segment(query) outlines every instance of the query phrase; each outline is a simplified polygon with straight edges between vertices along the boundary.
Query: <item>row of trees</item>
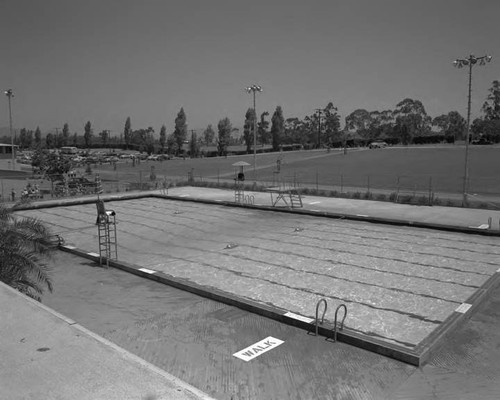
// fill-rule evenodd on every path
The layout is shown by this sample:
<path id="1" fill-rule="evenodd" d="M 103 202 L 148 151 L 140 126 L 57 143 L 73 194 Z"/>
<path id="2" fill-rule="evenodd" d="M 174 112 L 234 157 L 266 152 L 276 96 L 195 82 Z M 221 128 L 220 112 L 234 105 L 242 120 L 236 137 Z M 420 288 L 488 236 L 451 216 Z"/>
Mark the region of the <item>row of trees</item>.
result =
<path id="1" fill-rule="evenodd" d="M 398 103 L 395 110 L 375 111 L 370 112 L 363 109 L 356 110 L 346 117 L 345 131 L 355 135 L 359 138 L 369 141 L 380 138 L 398 140 L 405 144 L 414 142 L 418 139 L 432 141 L 432 139 L 442 137 L 448 142 L 465 139 L 467 121 L 459 112 L 454 111 L 432 118 L 427 114 L 423 105 L 420 101 L 407 98 Z M 487 97 L 481 109 L 483 115 L 473 120 L 471 124 L 472 137 L 483 137 L 493 142 L 500 142 L 500 81 L 494 81 Z"/>
<path id="2" fill-rule="evenodd" d="M 182 107 L 177 115 L 173 132 L 168 135 L 166 125 L 161 126 L 158 139 L 155 138 L 155 130 L 151 127 L 132 130 L 130 117 L 127 117 L 121 138 L 111 137 L 109 130 L 103 130 L 98 134 L 99 140 L 95 140 L 93 129 L 90 120 L 85 124 L 83 137 L 79 137 L 76 133 L 71 134 L 67 122 L 61 132 L 47 133 L 44 142 L 39 128 L 33 131 L 22 128 L 15 141 L 22 149 L 43 147 L 54 148 L 65 146 L 84 146 L 89 148 L 95 145 L 131 148 L 150 153 L 156 151 L 178 155 L 189 151 L 191 156 L 199 156 L 201 146 L 216 145 L 218 154 L 226 154 L 228 145 L 244 143 L 247 152 L 251 152 L 255 136 L 260 145 L 272 145 L 273 150 L 278 150 L 282 145 L 299 144 L 307 148 L 325 146 L 334 146 L 345 145 L 347 141 L 360 144 L 379 139 L 402 144 L 442 141 L 452 142 L 465 139 L 466 120 L 457 110 L 432 118 L 428 115 L 422 102 L 414 99 L 406 98 L 397 104 L 394 110 L 372 111 L 357 109 L 345 117 L 344 129 L 341 129 L 341 119 L 336 106 L 331 101 L 323 108 L 301 119 L 294 117 L 284 120 L 282 108 L 278 106 L 269 120 L 270 112 L 264 111 L 258 117 L 252 107 L 246 110 L 242 136 L 233 137 L 233 133 L 238 130 L 233 128 L 229 118 L 221 119 L 217 125 L 217 134 L 210 124 L 199 137 L 193 129 L 189 138 L 186 114 Z M 483 137 L 494 142 L 500 142 L 500 81 L 494 81 L 482 109 L 482 116 L 473 120 L 470 127 L 474 137 Z"/>

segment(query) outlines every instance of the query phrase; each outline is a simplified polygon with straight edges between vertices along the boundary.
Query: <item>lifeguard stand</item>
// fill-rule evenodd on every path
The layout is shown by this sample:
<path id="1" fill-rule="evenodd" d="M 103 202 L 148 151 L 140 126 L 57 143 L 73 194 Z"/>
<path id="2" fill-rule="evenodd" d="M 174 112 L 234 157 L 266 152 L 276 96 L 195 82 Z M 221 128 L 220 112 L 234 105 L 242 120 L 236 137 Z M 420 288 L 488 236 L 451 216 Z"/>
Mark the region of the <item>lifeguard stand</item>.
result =
<path id="1" fill-rule="evenodd" d="M 303 206 L 300 188 L 295 176 L 292 178 L 283 178 L 274 182 L 274 186 L 265 189 L 270 193 L 271 197 L 272 206 L 275 207 L 282 200 L 284 204 L 288 207 L 295 208 L 302 208 Z"/>
<path id="2" fill-rule="evenodd" d="M 234 180 L 235 182 L 234 193 L 235 199 L 235 203 L 244 203 L 245 196 L 244 193 L 244 180 L 245 182 L 244 167 L 251 164 L 241 161 L 232 165 L 235 167 L 235 176 Z"/>
<path id="3" fill-rule="evenodd" d="M 96 203 L 97 211 L 97 217 L 96 224 L 98 227 L 99 253 L 99 265 L 103 266 L 103 257 L 106 263 L 105 265 L 107 269 L 109 266 L 109 259 L 117 259 L 117 243 L 115 211 L 105 209 L 104 202 L 99 198 Z"/>

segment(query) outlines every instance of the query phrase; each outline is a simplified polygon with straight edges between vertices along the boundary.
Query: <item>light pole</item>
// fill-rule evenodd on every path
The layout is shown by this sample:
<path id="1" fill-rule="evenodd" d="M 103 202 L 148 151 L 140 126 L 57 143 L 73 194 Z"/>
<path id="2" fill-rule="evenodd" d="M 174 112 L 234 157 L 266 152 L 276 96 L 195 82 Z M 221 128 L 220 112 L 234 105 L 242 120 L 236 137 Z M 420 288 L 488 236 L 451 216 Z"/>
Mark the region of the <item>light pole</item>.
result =
<path id="1" fill-rule="evenodd" d="M 253 86 L 246 87 L 245 90 L 249 93 L 253 93 L 253 99 L 254 121 L 254 153 L 254 180 L 256 183 L 256 137 L 257 123 L 256 102 L 256 92 L 262 92 L 262 87 L 257 85 L 251 85 Z"/>
<path id="2" fill-rule="evenodd" d="M 314 110 L 318 113 L 318 131 L 317 146 L 318 150 L 321 146 L 321 113 L 325 110 L 319 109 Z"/>
<path id="3" fill-rule="evenodd" d="M 7 97 L 8 97 L 9 111 L 9 124 L 11 139 L 11 143 L 12 163 L 12 168 L 14 171 L 15 167 L 14 144 L 14 139 L 12 127 L 12 123 L 11 102 L 11 98 L 14 97 L 13 90 L 9 89 L 4 92 Z"/>
<path id="4" fill-rule="evenodd" d="M 462 59 L 456 59 L 453 63 L 454 67 L 461 68 L 468 65 L 469 69 L 468 94 L 467 122 L 467 125 L 465 143 L 465 163 L 464 172 L 463 193 L 463 197 L 462 206 L 465 207 L 467 206 L 468 172 L 468 154 L 469 146 L 470 124 L 471 100 L 471 91 L 472 71 L 472 67 L 479 62 L 479 65 L 485 65 L 486 63 L 491 61 L 492 57 L 487 55 L 480 57 L 476 57 L 473 55 L 471 55 L 466 58 Z"/>

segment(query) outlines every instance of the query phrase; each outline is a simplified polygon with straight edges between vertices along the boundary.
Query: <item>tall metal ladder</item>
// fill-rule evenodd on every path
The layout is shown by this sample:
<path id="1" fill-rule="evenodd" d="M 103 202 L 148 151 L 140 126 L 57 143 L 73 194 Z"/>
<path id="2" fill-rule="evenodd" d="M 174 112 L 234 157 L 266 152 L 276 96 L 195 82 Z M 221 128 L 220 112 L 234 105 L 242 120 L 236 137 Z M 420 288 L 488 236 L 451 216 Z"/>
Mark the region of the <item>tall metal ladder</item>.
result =
<path id="1" fill-rule="evenodd" d="M 303 205 L 300 192 L 299 190 L 295 188 L 290 190 L 290 195 L 291 207 L 294 208 L 301 208 L 304 206 Z"/>
<path id="2" fill-rule="evenodd" d="M 297 181 L 296 176 L 294 176 L 291 180 L 289 184 L 288 190 L 290 198 L 290 202 L 291 208 L 302 208 L 303 206 L 299 185 Z"/>
<path id="3" fill-rule="evenodd" d="M 242 181 L 235 179 L 235 190 L 234 188 L 235 203 L 239 203 L 240 204 L 244 203 L 244 185 Z"/>
<path id="4" fill-rule="evenodd" d="M 103 261 L 104 259 L 106 268 L 108 268 L 110 259 L 117 260 L 117 245 L 116 222 L 115 218 L 116 214 L 113 210 L 106 210 L 102 200 L 98 199 L 96 203 L 97 211 L 98 214 L 96 223 L 98 227 L 99 253 L 99 265 L 103 267 Z"/>

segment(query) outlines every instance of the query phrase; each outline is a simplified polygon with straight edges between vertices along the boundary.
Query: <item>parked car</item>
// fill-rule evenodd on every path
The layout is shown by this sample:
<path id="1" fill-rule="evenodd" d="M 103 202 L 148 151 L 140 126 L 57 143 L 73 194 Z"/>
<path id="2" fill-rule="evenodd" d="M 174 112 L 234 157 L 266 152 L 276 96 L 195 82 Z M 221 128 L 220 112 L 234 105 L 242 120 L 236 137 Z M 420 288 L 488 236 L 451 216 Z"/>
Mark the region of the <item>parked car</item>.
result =
<path id="1" fill-rule="evenodd" d="M 72 158 L 72 161 L 77 163 L 81 163 L 85 161 L 87 159 L 84 157 L 80 156 L 76 156 Z"/>
<path id="2" fill-rule="evenodd" d="M 480 138 L 472 141 L 471 144 L 478 145 L 490 145 L 494 143 L 483 137 Z"/>
<path id="3" fill-rule="evenodd" d="M 380 148 L 384 148 L 387 147 L 387 143 L 383 141 L 376 141 L 369 144 L 369 146 L 370 149 Z"/>

